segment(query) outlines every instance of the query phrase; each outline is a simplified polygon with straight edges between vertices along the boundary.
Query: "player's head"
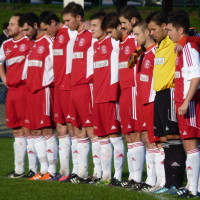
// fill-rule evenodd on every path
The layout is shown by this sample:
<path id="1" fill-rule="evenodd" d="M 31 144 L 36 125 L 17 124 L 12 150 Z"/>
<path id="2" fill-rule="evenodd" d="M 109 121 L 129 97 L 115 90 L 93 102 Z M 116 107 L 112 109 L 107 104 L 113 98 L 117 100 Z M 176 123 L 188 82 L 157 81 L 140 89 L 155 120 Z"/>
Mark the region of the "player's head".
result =
<path id="1" fill-rule="evenodd" d="M 145 20 L 143 20 L 136 22 L 133 26 L 133 32 L 135 36 L 135 38 L 137 42 L 140 46 L 144 46 L 145 45 L 147 40 L 149 39 L 150 35 L 150 31 L 147 24 Z"/>
<path id="2" fill-rule="evenodd" d="M 140 14 L 138 10 L 135 6 L 129 5 L 128 5 L 124 7 L 120 10 L 119 17 L 119 19 L 122 25 L 122 29 L 123 27 L 128 33 L 132 33 L 132 27 L 137 21 L 142 19 Z"/>
<path id="3" fill-rule="evenodd" d="M 167 26 L 167 16 L 164 12 L 160 11 L 158 11 L 151 13 L 146 19 L 146 21 L 151 32 L 151 34 L 153 37 L 158 43 L 162 41 L 167 35 L 166 24 Z"/>
<path id="4" fill-rule="evenodd" d="M 103 30 L 106 30 L 107 34 L 108 34 L 113 38 L 117 40 L 121 40 L 122 38 L 121 22 L 120 22 L 117 14 L 115 13 L 109 13 L 105 15 L 102 21 L 102 25 L 101 26 Z"/>
<path id="5" fill-rule="evenodd" d="M 102 38 L 106 35 L 106 30 L 102 29 L 101 24 L 102 26 L 102 21 L 105 15 L 105 12 L 100 11 L 94 14 L 90 17 L 91 25 L 91 29 L 93 38 L 101 39 Z"/>
<path id="6" fill-rule="evenodd" d="M 58 23 L 59 25 L 60 21 L 56 14 L 54 12 L 46 10 L 47 11 L 43 11 L 40 15 L 41 22 L 40 26 L 41 30 L 42 31 L 46 32 L 48 35 L 54 37 L 56 34 L 59 28 L 58 27 Z"/>
<path id="7" fill-rule="evenodd" d="M 19 24 L 22 29 L 24 35 L 25 35 L 31 39 L 35 39 L 37 35 L 37 30 L 39 29 L 40 25 L 40 19 L 35 13 L 29 12 L 31 13 L 25 13 L 21 18 L 19 21 Z"/>
<path id="8" fill-rule="evenodd" d="M 74 2 L 71 2 L 63 9 L 62 14 L 65 25 L 71 30 L 78 30 L 79 26 L 80 26 L 80 22 L 84 20 L 84 10 L 82 6 L 81 5 Z"/>
<path id="9" fill-rule="evenodd" d="M 22 16 L 23 15 L 19 13 L 14 15 L 10 18 L 8 28 L 8 33 L 9 37 L 15 38 L 16 37 L 17 37 L 22 34 L 22 31 L 20 26 L 19 25 L 19 21 Z"/>
<path id="10" fill-rule="evenodd" d="M 173 42 L 179 42 L 177 41 L 186 34 L 188 34 L 190 26 L 190 22 L 189 18 L 188 13 L 183 10 L 176 10 L 178 11 L 174 11 L 169 14 L 167 27 L 168 33 L 168 34 L 170 38 Z"/>

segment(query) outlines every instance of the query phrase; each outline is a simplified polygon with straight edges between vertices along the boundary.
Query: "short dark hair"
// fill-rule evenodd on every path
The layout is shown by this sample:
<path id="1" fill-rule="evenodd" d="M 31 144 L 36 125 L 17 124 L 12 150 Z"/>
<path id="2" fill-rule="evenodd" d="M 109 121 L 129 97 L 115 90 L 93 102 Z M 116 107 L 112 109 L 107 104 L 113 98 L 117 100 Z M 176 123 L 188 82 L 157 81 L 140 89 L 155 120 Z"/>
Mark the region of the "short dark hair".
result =
<path id="1" fill-rule="evenodd" d="M 30 13 L 26 13 L 20 18 L 19 22 L 19 26 L 22 27 L 23 27 L 26 22 L 29 26 L 34 27 L 34 25 L 36 22 L 39 28 L 40 22 L 40 20 L 39 15 L 38 17 L 35 13 L 29 12 Z"/>
<path id="2" fill-rule="evenodd" d="M 92 15 L 91 14 L 90 20 L 93 20 L 98 19 L 102 21 L 104 17 L 106 14 L 104 11 L 99 11 L 97 12 Z"/>
<path id="3" fill-rule="evenodd" d="M 128 6 L 125 6 L 121 9 L 119 13 L 119 17 L 123 17 L 129 20 L 130 22 L 133 17 L 139 20 L 143 19 L 142 18 L 139 11 L 135 6 L 131 5 L 126 5 Z"/>
<path id="4" fill-rule="evenodd" d="M 78 16 L 79 14 L 83 19 L 84 17 L 84 10 L 82 6 L 81 5 L 74 2 L 69 2 L 71 3 L 68 3 L 66 7 L 63 9 L 62 14 L 62 15 L 66 14 L 70 14 L 74 17 Z"/>
<path id="5" fill-rule="evenodd" d="M 147 24 L 148 24 L 153 21 L 154 22 L 158 25 L 160 26 L 164 23 L 167 24 L 167 16 L 164 12 L 160 11 L 156 11 L 152 13 L 148 16 L 147 16 L 146 20 Z"/>
<path id="6" fill-rule="evenodd" d="M 46 24 L 50 25 L 51 24 L 51 20 L 53 20 L 58 23 L 60 22 L 60 20 L 54 12 L 47 10 L 45 11 L 43 11 L 40 15 L 41 23 L 42 21 L 45 25 Z"/>
<path id="7" fill-rule="evenodd" d="M 147 29 L 148 29 L 148 25 L 145 20 L 139 20 L 141 21 L 137 21 L 133 26 L 133 28 L 137 27 L 137 26 L 141 27 L 141 28 L 143 31 Z"/>
<path id="8" fill-rule="evenodd" d="M 190 21 L 188 13 L 183 10 L 178 10 L 171 12 L 169 15 L 168 19 L 168 23 L 170 23 L 177 29 L 181 27 L 183 28 L 185 33 L 188 34 L 189 32 L 190 25 Z"/>
<path id="9" fill-rule="evenodd" d="M 102 21 L 102 22 L 101 26 L 102 30 L 106 30 L 108 28 L 112 28 L 116 29 L 121 23 L 117 14 L 113 12 L 111 13 L 109 13 L 105 15 Z"/>
<path id="10" fill-rule="evenodd" d="M 21 13 L 16 13 L 11 17 L 19 17 L 18 24 L 19 26 L 19 22 L 20 20 L 23 16 L 23 14 Z"/>

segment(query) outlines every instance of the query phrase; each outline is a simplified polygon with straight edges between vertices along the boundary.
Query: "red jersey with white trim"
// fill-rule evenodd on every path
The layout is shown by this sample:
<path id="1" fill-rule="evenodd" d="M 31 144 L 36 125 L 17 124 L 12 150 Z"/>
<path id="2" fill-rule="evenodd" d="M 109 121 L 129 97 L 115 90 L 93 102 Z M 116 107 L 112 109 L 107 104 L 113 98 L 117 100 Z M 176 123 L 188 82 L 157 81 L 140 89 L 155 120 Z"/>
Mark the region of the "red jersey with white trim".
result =
<path id="1" fill-rule="evenodd" d="M 61 30 L 60 28 L 54 40 L 53 48 L 54 62 L 53 67 L 54 65 L 54 78 L 55 86 L 56 86 L 61 90 L 70 90 L 70 78 L 72 62 L 73 54 L 73 49 L 75 40 L 77 35 L 77 31 L 70 31 L 70 29 L 66 26 L 62 26 Z"/>
<path id="2" fill-rule="evenodd" d="M 119 82 L 121 90 L 135 86 L 134 75 L 134 69 L 132 68 L 128 68 L 128 61 L 131 55 L 136 49 L 137 46 L 134 35 L 128 35 L 124 37 L 123 40 L 120 44 L 119 62 Z"/>
<path id="3" fill-rule="evenodd" d="M 78 33 L 74 46 L 73 55 L 72 65 L 71 80 L 71 86 L 73 86 L 85 84 L 92 82 L 93 68 L 93 56 L 94 54 L 93 45 L 96 40 L 97 39 L 92 38 L 92 33 L 89 31 L 82 31 Z"/>
<path id="4" fill-rule="evenodd" d="M 118 88 L 119 90 L 118 81 L 118 68 L 119 46 L 119 42 L 113 39 L 108 36 L 94 43 L 94 72 L 93 76 L 94 88 L 94 103 L 102 103 L 107 102 L 114 101 L 118 100 Z"/>
<path id="5" fill-rule="evenodd" d="M 53 43 L 51 39 L 44 35 L 42 35 L 35 40 L 31 49 L 30 53 L 27 58 L 26 64 L 28 67 L 26 84 L 28 89 L 33 93 L 34 93 L 46 87 L 50 86 L 53 82 L 54 78 L 53 69 Z"/>
<path id="6" fill-rule="evenodd" d="M 188 92 L 190 85 L 190 81 L 194 78 L 200 77 L 200 58 L 199 49 L 196 43 L 187 43 L 184 47 L 182 51 L 177 58 L 176 62 L 175 79 L 175 87 L 174 98 L 176 102 L 183 102 Z M 199 88 L 196 93 L 194 97 L 196 100 L 196 98 L 200 100 L 200 86 L 199 84 Z"/>
<path id="7" fill-rule="evenodd" d="M 31 41 L 26 37 L 24 37 L 18 40 L 9 39 L 4 42 L 1 47 L 0 54 L 0 64 L 4 65 L 3 64 L 5 60 L 6 62 L 6 85 L 10 87 L 17 87 L 25 83 L 22 76 L 24 68 L 25 61 L 28 54 L 30 50 Z"/>
<path id="8" fill-rule="evenodd" d="M 153 45 L 146 49 L 145 53 L 144 53 L 141 65 L 138 65 L 138 74 L 137 79 L 138 87 L 138 91 L 140 94 L 140 98 L 142 102 L 142 104 L 150 103 L 154 101 L 155 97 L 155 90 L 153 90 L 153 72 L 155 53 L 156 49 L 156 45 Z"/>

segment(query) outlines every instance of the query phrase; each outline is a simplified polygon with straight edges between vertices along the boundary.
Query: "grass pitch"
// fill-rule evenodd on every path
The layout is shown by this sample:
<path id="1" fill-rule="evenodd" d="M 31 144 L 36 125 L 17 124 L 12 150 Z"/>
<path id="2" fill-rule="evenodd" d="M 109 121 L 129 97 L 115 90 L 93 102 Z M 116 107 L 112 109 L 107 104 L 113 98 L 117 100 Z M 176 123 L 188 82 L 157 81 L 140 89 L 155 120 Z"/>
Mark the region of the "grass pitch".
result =
<path id="1" fill-rule="evenodd" d="M 13 138 L 0 138 L 0 200 L 64 200 L 62 199 L 69 200 L 167 200 L 174 199 L 176 198 L 169 195 L 158 195 L 140 192 L 135 191 L 126 189 L 110 187 L 105 187 L 92 185 L 80 184 L 64 183 L 48 181 L 29 181 L 25 179 L 9 179 L 4 177 L 5 175 L 13 170 Z M 123 177 L 126 178 L 128 174 L 126 161 L 124 170 Z M 90 173 L 92 173 L 92 168 L 93 168 L 91 156 L 90 157 Z M 26 171 L 28 171 L 27 164 L 26 165 Z"/>

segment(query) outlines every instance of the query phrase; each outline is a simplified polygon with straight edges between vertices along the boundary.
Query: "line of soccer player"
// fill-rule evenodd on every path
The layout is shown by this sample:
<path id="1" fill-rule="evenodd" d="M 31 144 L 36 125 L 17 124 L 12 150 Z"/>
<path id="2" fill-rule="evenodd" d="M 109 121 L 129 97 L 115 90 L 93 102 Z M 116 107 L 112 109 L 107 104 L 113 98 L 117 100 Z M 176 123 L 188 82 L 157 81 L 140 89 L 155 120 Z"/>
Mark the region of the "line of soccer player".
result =
<path id="1" fill-rule="evenodd" d="M 160 11 L 154 12 L 143 21 L 137 8 L 133 6 L 125 6 L 120 10 L 119 15 L 112 13 L 97 12 L 90 17 L 90 21 L 84 21 L 84 9 L 78 4 L 71 2 L 62 10 L 63 24 L 53 12 L 44 10 L 39 17 L 35 13 L 16 14 L 10 18 L 8 29 L 10 38 L 2 44 L 0 52 L 0 75 L 3 82 L 8 88 L 6 103 L 6 125 L 13 129 L 14 140 L 15 170 L 6 176 L 13 178 L 25 177 L 31 180 L 52 180 L 66 182 L 110 185 L 141 190 L 147 192 L 177 194 L 184 197 L 195 197 L 200 190 L 199 178 L 200 158 L 199 150 L 200 124 L 200 60 L 198 44 L 200 38 L 188 36 L 190 23 L 188 14 L 182 10 L 174 11 L 168 16 Z M 127 159 L 129 174 L 128 181 L 121 181 L 125 152 L 123 137 L 127 145 Z M 88 177 L 88 156 L 90 149 L 90 141 L 94 166 L 93 175 Z M 28 152 L 29 171 L 26 176 L 24 172 L 24 159 Z M 146 159 L 147 179 L 142 183 L 143 166 Z M 72 153 L 73 168 L 71 172 L 69 168 L 70 152 Z M 59 152 L 60 170 L 56 174 L 57 156 Z M 182 188 L 185 170 L 187 175 L 187 185 Z M 112 176 L 112 157 L 114 164 L 114 176 Z M 6 74 L 3 66 L 6 61 Z M 38 160 L 41 166 L 38 172 Z M 56 136 L 58 137 L 58 146 Z"/>

